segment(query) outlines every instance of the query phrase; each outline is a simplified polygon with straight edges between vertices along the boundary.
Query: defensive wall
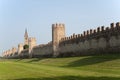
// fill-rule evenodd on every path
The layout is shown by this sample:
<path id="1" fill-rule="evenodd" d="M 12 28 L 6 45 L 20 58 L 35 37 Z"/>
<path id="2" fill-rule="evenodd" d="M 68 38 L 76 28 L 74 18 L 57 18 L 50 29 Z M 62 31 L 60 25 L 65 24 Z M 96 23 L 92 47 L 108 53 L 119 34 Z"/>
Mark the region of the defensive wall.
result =
<path id="1" fill-rule="evenodd" d="M 42 44 L 34 47 L 32 51 L 32 57 L 38 58 L 39 57 L 52 57 L 53 56 L 52 52 L 53 54 L 53 47 L 51 42 L 47 44 Z"/>
<path id="2" fill-rule="evenodd" d="M 103 26 L 99 27 L 96 29 L 92 29 L 85 31 L 81 34 L 74 34 L 70 36 L 66 37 L 65 32 L 65 25 L 63 24 L 52 24 L 52 41 L 48 42 L 48 44 L 43 44 L 37 45 L 36 42 L 36 38 L 31 37 L 27 39 L 25 37 L 25 43 L 28 43 L 29 47 L 28 49 L 23 49 L 23 46 L 26 44 L 20 43 L 18 46 L 18 48 L 13 47 L 13 48 L 8 50 L 3 53 L 3 57 L 6 58 L 31 58 L 36 57 L 34 58 L 43 57 L 56 57 L 73 56 L 88 55 L 97 54 L 114 53 L 120 53 L 120 22 L 115 23 L 117 24 L 111 23 L 109 27 L 105 27 Z M 25 34 L 27 34 L 26 32 Z"/>
<path id="3" fill-rule="evenodd" d="M 110 24 L 110 27 L 106 27 L 106 28 L 103 26 L 93 30 L 91 29 L 83 32 L 83 34 L 78 34 L 76 35 L 74 34 L 68 37 L 62 38 L 59 45 L 59 56 L 71 56 L 86 55 L 97 54 L 112 53 L 120 53 L 120 23 L 118 23 L 120 22 L 116 23 L 116 25 L 113 23 Z"/>

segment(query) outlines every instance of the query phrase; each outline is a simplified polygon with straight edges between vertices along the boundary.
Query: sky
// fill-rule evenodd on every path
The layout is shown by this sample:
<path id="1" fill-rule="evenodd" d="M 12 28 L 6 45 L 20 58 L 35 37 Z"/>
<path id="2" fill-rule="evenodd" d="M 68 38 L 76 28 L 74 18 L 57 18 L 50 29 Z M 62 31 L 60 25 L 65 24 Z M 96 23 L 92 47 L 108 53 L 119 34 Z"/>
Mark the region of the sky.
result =
<path id="1" fill-rule="evenodd" d="M 115 22 L 120 22 L 120 0 L 0 0 L 0 56 L 1 54 L 1 53 L 9 49 L 11 49 L 11 47 L 17 47 L 19 43 L 23 43 L 24 41 L 24 33 L 26 28 L 30 37 L 36 37 L 38 46 L 40 44 L 45 44 L 52 40 L 52 34 L 51 25 L 57 23 L 64 23 L 66 28 L 66 36 L 69 36 L 73 34 L 73 33 L 78 34 L 80 34 L 87 30 L 91 29 L 95 29 L 100 26 L 106 26 L 106 27 L 110 25 L 110 23 Z"/>

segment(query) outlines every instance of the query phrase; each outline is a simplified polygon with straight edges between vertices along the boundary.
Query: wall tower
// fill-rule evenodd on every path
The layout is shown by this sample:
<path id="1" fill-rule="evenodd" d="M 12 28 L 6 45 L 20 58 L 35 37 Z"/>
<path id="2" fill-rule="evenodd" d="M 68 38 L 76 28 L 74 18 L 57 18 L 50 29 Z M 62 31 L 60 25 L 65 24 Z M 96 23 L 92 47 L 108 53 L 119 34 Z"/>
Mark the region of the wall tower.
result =
<path id="1" fill-rule="evenodd" d="M 13 55 L 17 52 L 17 48 L 16 47 L 12 47 L 12 55 Z"/>
<path id="2" fill-rule="evenodd" d="M 62 38 L 66 37 L 65 36 L 65 25 L 60 23 L 61 24 L 59 24 L 55 23 L 57 24 L 52 24 L 52 37 L 53 51 L 53 56 L 56 57 L 59 53 L 59 42 L 61 39 Z"/>
<path id="3" fill-rule="evenodd" d="M 20 54 L 23 49 L 23 44 L 21 43 L 19 44 L 18 45 L 18 55 L 20 55 Z"/>
<path id="4" fill-rule="evenodd" d="M 36 45 L 36 38 L 32 37 L 30 37 L 29 40 L 29 57 L 32 58 L 32 51 L 33 47 L 37 46 Z"/>

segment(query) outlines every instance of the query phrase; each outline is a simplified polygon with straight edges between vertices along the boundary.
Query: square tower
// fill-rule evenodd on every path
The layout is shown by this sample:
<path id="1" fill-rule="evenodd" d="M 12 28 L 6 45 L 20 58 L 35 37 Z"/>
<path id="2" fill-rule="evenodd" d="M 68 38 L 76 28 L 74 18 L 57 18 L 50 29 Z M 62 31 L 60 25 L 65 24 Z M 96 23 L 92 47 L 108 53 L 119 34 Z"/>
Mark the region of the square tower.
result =
<path id="1" fill-rule="evenodd" d="M 33 47 L 37 46 L 36 45 L 36 38 L 32 37 L 30 37 L 29 40 L 29 58 L 32 58 L 32 53 Z"/>
<path id="2" fill-rule="evenodd" d="M 59 53 L 59 42 L 61 39 L 62 38 L 66 37 L 65 36 L 65 25 L 63 24 L 59 24 L 55 23 L 57 24 L 52 24 L 52 37 L 53 51 L 53 56 L 56 57 Z"/>

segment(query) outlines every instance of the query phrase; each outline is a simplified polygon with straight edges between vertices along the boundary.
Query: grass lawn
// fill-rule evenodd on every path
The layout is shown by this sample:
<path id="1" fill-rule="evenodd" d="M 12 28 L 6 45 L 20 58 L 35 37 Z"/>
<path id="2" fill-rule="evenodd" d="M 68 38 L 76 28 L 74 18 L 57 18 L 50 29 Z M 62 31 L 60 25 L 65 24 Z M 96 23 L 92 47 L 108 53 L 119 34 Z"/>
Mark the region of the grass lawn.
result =
<path id="1" fill-rule="evenodd" d="M 1 59 L 0 62 L 0 80 L 120 80 L 120 54 L 108 54 L 110 55 L 105 54 L 105 55 L 87 56 L 78 57 L 60 58 L 48 58 L 44 59 L 40 58 L 41 59 L 36 58 L 32 59 L 11 59 L 5 60 L 7 59 Z"/>

